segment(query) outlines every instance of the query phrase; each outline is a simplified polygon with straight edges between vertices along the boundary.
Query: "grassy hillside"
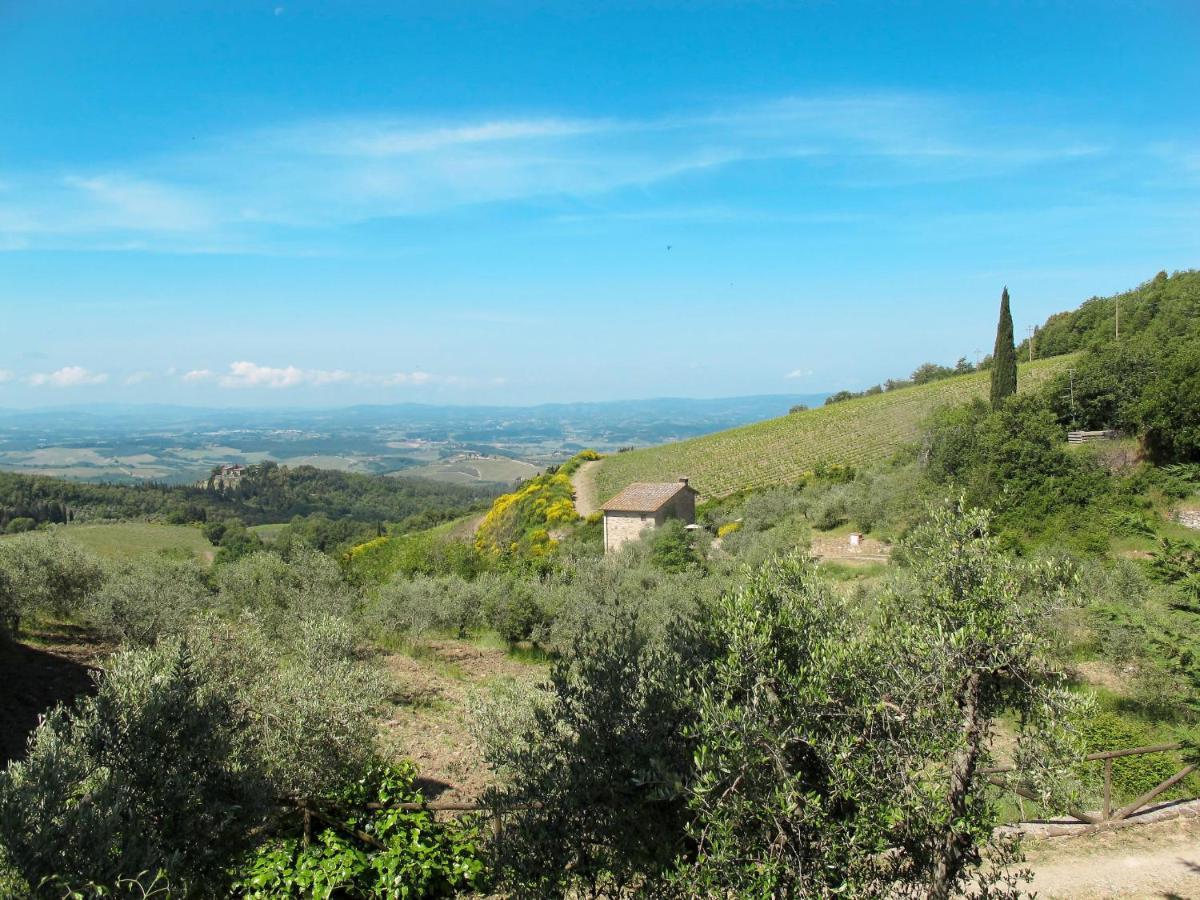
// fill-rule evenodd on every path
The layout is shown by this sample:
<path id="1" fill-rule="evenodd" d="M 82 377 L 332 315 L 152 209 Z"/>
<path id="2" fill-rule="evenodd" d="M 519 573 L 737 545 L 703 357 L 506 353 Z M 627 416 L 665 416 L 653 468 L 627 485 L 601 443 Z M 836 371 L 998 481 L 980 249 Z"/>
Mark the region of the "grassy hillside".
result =
<path id="1" fill-rule="evenodd" d="M 741 490 L 795 482 L 818 462 L 860 465 L 886 457 L 917 435 L 921 422 L 937 407 L 988 395 L 990 373 L 982 372 L 847 401 L 685 441 L 608 456 L 601 464 L 597 479 L 598 498 L 607 500 L 628 484 L 638 481 L 668 481 L 686 475 L 705 498 L 725 496 Z M 1068 367 L 1073 357 L 1063 356 L 1020 366 L 1019 390 L 1036 387 Z"/>
<path id="2" fill-rule="evenodd" d="M 214 548 L 197 527 L 148 523 L 129 522 L 125 523 L 83 524 L 59 526 L 59 533 L 101 557 L 117 560 L 122 560 L 166 551 L 174 554 L 192 556 L 201 561 L 211 562 Z"/>

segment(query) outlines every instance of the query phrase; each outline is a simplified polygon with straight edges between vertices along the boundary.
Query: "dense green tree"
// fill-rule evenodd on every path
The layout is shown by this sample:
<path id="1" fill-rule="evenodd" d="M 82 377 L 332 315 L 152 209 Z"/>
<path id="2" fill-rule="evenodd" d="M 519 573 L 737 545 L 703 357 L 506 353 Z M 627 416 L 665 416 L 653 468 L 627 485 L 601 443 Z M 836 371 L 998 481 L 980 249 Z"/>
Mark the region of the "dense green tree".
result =
<path id="1" fill-rule="evenodd" d="M 1143 441 L 1151 458 L 1159 462 L 1200 462 L 1200 349 L 1186 345 L 1176 353 L 1159 360 L 1159 375 L 1148 385 L 1138 404 L 1137 415 L 1142 431 Z"/>
<path id="2" fill-rule="evenodd" d="M 1006 286 L 1002 294 L 993 359 L 990 400 L 993 409 L 999 409 L 1007 397 L 1015 393 L 1017 388 L 1017 366 L 1009 295 Z"/>

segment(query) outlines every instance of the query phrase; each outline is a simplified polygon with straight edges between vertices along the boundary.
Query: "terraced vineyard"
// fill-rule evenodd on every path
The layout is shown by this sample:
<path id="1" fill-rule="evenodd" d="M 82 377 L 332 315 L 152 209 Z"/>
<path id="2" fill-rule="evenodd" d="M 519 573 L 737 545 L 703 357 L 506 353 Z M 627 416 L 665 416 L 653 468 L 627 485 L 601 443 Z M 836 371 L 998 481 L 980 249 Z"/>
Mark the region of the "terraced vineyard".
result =
<path id="1" fill-rule="evenodd" d="M 921 422 L 936 408 L 988 395 L 990 375 L 986 372 L 942 380 L 929 384 L 847 401 L 685 441 L 609 456 L 602 462 L 597 477 L 597 496 L 605 501 L 630 483 L 640 481 L 670 481 L 686 475 L 705 498 L 720 497 L 745 489 L 795 482 L 818 462 L 860 465 L 884 458 L 917 436 Z M 1067 368 L 1074 356 L 1060 356 L 1019 366 L 1019 391 L 1031 389 Z"/>

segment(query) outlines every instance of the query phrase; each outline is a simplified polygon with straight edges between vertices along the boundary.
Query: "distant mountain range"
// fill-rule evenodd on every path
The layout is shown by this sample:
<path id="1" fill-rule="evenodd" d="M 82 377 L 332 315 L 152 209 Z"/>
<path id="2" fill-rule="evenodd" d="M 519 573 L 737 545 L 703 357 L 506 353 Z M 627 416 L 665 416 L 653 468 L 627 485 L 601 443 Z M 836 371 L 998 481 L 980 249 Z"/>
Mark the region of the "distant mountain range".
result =
<path id="1" fill-rule="evenodd" d="M 340 423 L 357 426 L 397 425 L 410 424 L 556 421 L 563 423 L 629 422 L 640 420 L 671 420 L 683 425 L 704 422 L 747 422 L 783 414 L 796 404 L 821 405 L 829 393 L 808 394 L 756 395 L 720 398 L 656 398 L 592 402 L 551 403 L 527 406 L 449 405 L 411 403 L 347 406 L 343 407 L 225 408 L 154 404 L 79 404 L 23 409 L 0 409 L 0 425 L 46 425 L 167 426 L 171 427 L 207 425 L 227 427 L 249 422 L 254 427 L 290 427 L 300 423 L 320 422 L 325 428 Z"/>

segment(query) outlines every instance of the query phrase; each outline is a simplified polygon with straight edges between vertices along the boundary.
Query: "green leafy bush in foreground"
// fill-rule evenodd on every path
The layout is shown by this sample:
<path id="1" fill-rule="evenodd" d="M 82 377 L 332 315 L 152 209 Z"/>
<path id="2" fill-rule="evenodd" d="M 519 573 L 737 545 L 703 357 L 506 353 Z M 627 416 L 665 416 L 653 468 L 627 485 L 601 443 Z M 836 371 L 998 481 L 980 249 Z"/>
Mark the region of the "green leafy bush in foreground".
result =
<path id="1" fill-rule="evenodd" d="M 49 713 L 32 738 L 28 756 L 0 773 L 0 846 L 3 850 L 0 879 L 20 879 L 29 888 L 16 896 L 141 896 L 145 885 L 168 883 L 173 897 L 228 897 L 229 870 L 274 822 L 279 797 L 328 798 L 362 775 L 373 760 L 374 709 L 383 692 L 373 670 L 359 659 L 344 624 L 333 620 L 303 621 L 291 641 L 270 640 L 253 615 L 228 623 L 207 619 L 152 647 L 121 651 L 109 659 L 95 695 Z"/>
<path id="2" fill-rule="evenodd" d="M 367 803 L 392 804 L 422 801 L 414 785 L 415 767 L 406 763 L 398 765 L 377 764 L 338 797 L 334 805 L 339 809 L 362 810 L 345 814 L 330 814 L 350 828 L 367 834 L 385 846 L 381 849 L 330 826 L 318 832 L 307 846 L 297 833 L 258 847 L 242 870 L 233 888 L 236 895 L 258 900 L 270 898 L 415 898 L 445 896 L 460 890 L 481 887 L 483 867 L 478 850 L 480 839 L 478 824 L 472 820 L 437 823 L 430 812 L 393 809 L 366 810 Z"/>

